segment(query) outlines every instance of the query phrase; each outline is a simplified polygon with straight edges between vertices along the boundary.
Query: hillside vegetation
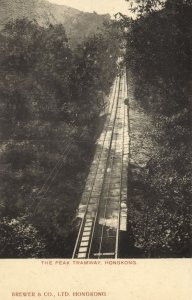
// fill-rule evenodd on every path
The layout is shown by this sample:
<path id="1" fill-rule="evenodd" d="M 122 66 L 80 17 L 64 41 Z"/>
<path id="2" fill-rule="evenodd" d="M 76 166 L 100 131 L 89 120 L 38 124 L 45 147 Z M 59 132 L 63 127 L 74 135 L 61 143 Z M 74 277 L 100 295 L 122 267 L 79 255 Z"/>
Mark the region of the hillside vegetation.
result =
<path id="1" fill-rule="evenodd" d="M 143 185 L 144 203 L 134 202 L 134 185 L 131 191 L 133 200 L 130 206 L 130 225 L 134 233 L 135 244 L 140 248 L 143 256 L 148 257 L 191 257 L 192 251 L 191 243 L 192 239 L 191 233 L 192 193 L 191 185 L 192 177 L 192 165 L 191 161 L 192 153 L 192 126 L 191 73 L 192 5 L 191 1 L 166 1 L 162 9 L 155 11 L 154 4 L 159 1 L 138 1 L 141 5 L 136 7 L 139 17 L 136 21 L 126 20 L 125 24 L 130 28 L 126 36 L 127 44 L 126 62 L 134 80 L 135 90 L 135 98 L 150 116 L 152 116 L 155 128 L 150 134 L 158 145 L 158 151 L 151 157 L 146 166 L 142 171 L 142 177 L 138 181 Z"/>
<path id="2" fill-rule="evenodd" d="M 1 169 L 0 178 L 1 183 L 0 190 L 0 236 L 0 256 L 9 258 L 14 257 L 71 257 L 76 233 L 76 225 L 73 221 L 78 206 L 92 156 L 94 152 L 94 144 L 98 133 L 96 129 L 104 101 L 109 92 L 112 83 L 117 71 L 116 61 L 119 54 L 119 30 L 108 24 L 102 34 L 98 34 L 87 39 L 73 51 L 70 48 L 63 24 L 41 27 L 38 22 L 25 19 L 20 19 L 6 24 L 0 35 L 0 118 L 1 126 L 0 137 L 1 141 L 0 154 Z"/>
<path id="3" fill-rule="evenodd" d="M 26 18 L 31 21 L 36 20 L 40 26 L 46 27 L 50 24 L 60 24 L 64 25 L 69 41 L 70 45 L 74 47 L 79 43 L 85 40 L 89 36 L 94 34 L 103 29 L 103 23 L 110 21 L 110 15 L 99 15 L 96 13 L 90 13 L 82 12 L 76 9 L 68 7 L 64 5 L 59 5 L 51 3 L 46 0 L 0 0 L 0 30 L 7 22 L 19 19 Z"/>

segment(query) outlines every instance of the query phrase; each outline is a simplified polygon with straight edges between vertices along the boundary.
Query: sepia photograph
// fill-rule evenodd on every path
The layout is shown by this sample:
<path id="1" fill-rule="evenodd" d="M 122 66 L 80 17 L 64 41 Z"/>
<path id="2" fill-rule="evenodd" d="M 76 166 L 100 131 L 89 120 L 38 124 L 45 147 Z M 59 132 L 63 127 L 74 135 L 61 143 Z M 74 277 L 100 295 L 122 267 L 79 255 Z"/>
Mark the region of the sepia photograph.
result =
<path id="1" fill-rule="evenodd" d="M 130 264 L 139 259 L 192 258 L 192 72 L 191 68 L 192 54 L 192 0 L 0 0 L 0 259 L 38 259 L 103 260 L 115 261 L 119 259 Z M 189 300 L 189 298 L 168 298 L 176 300 Z"/>

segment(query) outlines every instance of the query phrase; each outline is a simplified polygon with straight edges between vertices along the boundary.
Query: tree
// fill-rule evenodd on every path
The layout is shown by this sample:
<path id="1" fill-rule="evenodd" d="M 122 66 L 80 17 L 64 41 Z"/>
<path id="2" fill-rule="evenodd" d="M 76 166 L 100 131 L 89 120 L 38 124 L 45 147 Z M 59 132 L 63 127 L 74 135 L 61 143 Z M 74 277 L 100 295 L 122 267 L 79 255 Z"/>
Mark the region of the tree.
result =
<path id="1" fill-rule="evenodd" d="M 135 13 L 137 13 L 138 16 L 141 16 L 147 13 L 147 14 L 156 11 L 154 10 L 158 10 L 164 7 L 171 9 L 174 11 L 177 10 L 178 7 L 184 5 L 191 6 L 192 4 L 192 0 L 134 0 L 136 1 L 130 0 L 124 0 L 130 3 L 130 10 Z"/>
<path id="2" fill-rule="evenodd" d="M 45 244 L 42 238 L 41 239 L 38 232 L 33 225 L 28 223 L 27 219 L 23 216 L 16 219 L 2 218 L 0 222 L 0 258 L 25 258 L 32 257 L 30 258 L 44 257 L 45 253 Z"/>
<path id="3" fill-rule="evenodd" d="M 1 228 L 3 237 L 0 242 L 8 241 L 1 255 L 6 256 L 6 248 L 10 249 L 7 256 L 32 257 L 40 255 L 39 244 L 32 243 L 31 236 L 36 241 L 42 241 L 47 256 L 70 256 L 72 244 L 68 243 L 75 230 L 72 220 L 74 218 L 94 150 L 95 138 L 97 133 L 96 127 L 105 97 L 109 91 L 117 70 L 116 62 L 119 52 L 119 37 L 117 28 L 111 28 L 110 23 L 97 35 L 89 37 L 73 51 L 70 49 L 64 27 L 60 25 L 50 25 L 46 28 L 41 27 L 34 21 L 23 19 L 8 23 L 0 35 L 0 108 L 1 136 L 2 142 L 0 156 L 2 172 L 0 176 L 1 184 L 0 192 L 1 204 L 0 211 L 2 219 Z M 20 219 L 27 215 L 26 220 Z M 12 236 L 16 233 L 16 239 Z"/>
<path id="4" fill-rule="evenodd" d="M 142 245 L 146 257 L 191 257 L 191 222 L 190 217 L 192 210 L 192 204 L 191 200 L 192 192 L 190 184 L 192 177 L 191 151 L 192 119 L 191 109 L 192 105 L 190 88 L 191 84 L 191 51 L 192 5 L 191 1 L 165 1 L 160 10 L 155 10 L 155 1 L 145 1 L 135 1 L 139 19 L 132 21 L 126 36 L 127 43 L 126 60 L 127 67 L 132 73 L 134 85 L 134 97 L 153 119 L 154 131 L 151 138 L 158 143 L 158 150 L 149 160 L 145 169 L 147 175 L 143 175 L 142 182 L 146 190 L 150 191 L 143 199 L 142 204 L 146 207 L 145 212 L 138 208 L 133 199 L 131 210 L 131 220 L 137 245 Z"/>

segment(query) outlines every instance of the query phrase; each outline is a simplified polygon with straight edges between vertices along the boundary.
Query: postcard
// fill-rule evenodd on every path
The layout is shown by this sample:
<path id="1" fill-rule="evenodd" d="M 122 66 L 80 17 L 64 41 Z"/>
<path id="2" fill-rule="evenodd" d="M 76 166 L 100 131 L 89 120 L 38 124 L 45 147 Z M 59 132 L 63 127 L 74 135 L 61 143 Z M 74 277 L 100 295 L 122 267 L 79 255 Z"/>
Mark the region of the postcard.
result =
<path id="1" fill-rule="evenodd" d="M 191 280 L 192 270 L 192 196 L 191 181 L 192 177 L 191 68 L 191 30 L 192 2 L 182 0 L 97 0 L 0 0 L 0 189 L 0 299 L 7 300 L 36 299 L 43 300 L 73 299 L 140 300 L 190 300 L 192 296 Z"/>

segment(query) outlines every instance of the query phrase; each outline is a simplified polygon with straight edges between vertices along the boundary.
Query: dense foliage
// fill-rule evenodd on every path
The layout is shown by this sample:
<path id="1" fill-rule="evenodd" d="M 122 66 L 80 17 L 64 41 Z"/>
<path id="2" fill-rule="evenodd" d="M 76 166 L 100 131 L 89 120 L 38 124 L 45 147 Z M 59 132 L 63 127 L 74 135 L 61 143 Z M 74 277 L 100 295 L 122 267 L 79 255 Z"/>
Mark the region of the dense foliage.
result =
<path id="1" fill-rule="evenodd" d="M 116 62 L 118 54 L 118 30 L 108 23 L 102 33 L 91 37 L 77 47 L 74 51 L 70 49 L 63 25 L 51 25 L 46 28 L 41 27 L 34 21 L 23 19 L 6 24 L 0 36 L 0 104 L 1 146 L 0 150 L 1 170 L 0 179 L 1 183 L 0 192 L 1 236 L 0 241 L 1 257 L 59 257 L 66 257 L 71 255 L 73 245 L 74 227 L 73 221 L 83 188 L 90 160 L 94 150 L 94 142 L 97 134 L 96 127 L 105 97 L 108 93 L 116 72 Z"/>
<path id="2" fill-rule="evenodd" d="M 132 22 L 128 20 L 131 25 L 126 37 L 127 43 L 126 64 L 131 69 L 135 82 L 135 97 L 149 114 L 153 115 L 156 128 L 155 132 L 151 133 L 159 144 L 159 151 L 151 158 L 146 167 L 146 171 L 142 180 L 145 186 L 145 198 L 142 208 L 138 211 L 137 205 L 133 203 L 130 210 L 132 225 L 137 245 L 141 247 L 145 257 L 191 257 L 191 244 L 192 238 L 191 234 L 192 192 L 191 186 L 192 174 L 192 166 L 191 162 L 192 150 L 191 144 L 192 128 L 191 73 L 192 7 L 191 1 L 164 1 L 164 8 L 159 11 L 148 10 L 145 5 L 156 1 L 136 1 L 143 3 L 144 15 Z"/>

